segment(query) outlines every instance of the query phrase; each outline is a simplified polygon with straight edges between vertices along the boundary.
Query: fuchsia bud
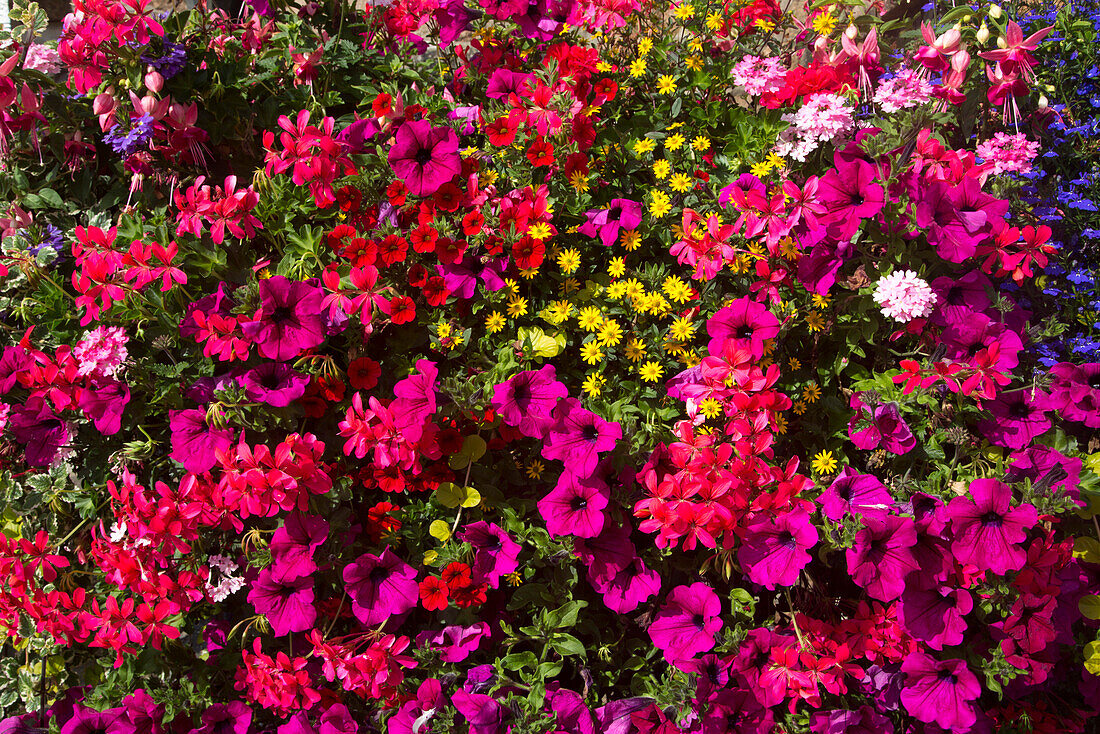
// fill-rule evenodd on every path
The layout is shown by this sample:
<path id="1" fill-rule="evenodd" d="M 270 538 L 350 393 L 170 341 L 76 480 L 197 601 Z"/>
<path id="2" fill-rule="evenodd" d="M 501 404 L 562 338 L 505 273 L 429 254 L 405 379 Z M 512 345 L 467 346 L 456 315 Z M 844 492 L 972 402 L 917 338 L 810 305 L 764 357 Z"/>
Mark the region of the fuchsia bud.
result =
<path id="1" fill-rule="evenodd" d="M 164 85 L 164 78 L 160 73 L 151 69 L 145 74 L 144 81 L 146 87 L 150 92 L 159 94 Z"/>

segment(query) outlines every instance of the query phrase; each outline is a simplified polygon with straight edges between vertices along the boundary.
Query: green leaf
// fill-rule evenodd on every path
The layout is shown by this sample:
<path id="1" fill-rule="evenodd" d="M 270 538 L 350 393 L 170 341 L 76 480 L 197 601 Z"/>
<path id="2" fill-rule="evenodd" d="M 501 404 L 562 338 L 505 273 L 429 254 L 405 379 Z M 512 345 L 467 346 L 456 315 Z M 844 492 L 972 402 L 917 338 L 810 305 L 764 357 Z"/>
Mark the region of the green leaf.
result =
<path id="1" fill-rule="evenodd" d="M 510 654 L 501 659 L 501 663 L 505 670 L 518 671 L 524 668 L 529 668 L 533 670 L 538 666 L 538 660 L 534 653 L 529 651 Z"/>
<path id="2" fill-rule="evenodd" d="M 569 628 L 576 624 L 579 612 L 589 604 L 585 601 L 581 600 L 575 600 L 569 602 L 554 610 L 544 612 L 544 619 L 547 627 L 551 629 L 558 629 Z"/>
<path id="3" fill-rule="evenodd" d="M 572 635 L 567 633 L 554 633 L 551 637 L 550 642 L 551 646 L 560 654 L 564 656 L 568 656 L 572 655 L 586 658 L 586 649 L 583 643 L 579 639 Z"/>

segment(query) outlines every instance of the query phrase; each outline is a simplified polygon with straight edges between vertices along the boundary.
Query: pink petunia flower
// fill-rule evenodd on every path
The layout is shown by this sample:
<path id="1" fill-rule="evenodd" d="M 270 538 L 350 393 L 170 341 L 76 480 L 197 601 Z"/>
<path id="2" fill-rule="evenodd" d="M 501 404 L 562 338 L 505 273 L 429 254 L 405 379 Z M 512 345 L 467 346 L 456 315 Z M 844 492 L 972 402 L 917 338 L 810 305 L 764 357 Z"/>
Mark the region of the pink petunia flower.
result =
<path id="1" fill-rule="evenodd" d="M 459 155 L 459 141 L 454 131 L 446 127 L 434 127 L 427 119 L 404 122 L 397 130 L 394 143 L 388 154 L 388 161 L 396 176 L 403 181 L 414 196 L 430 196 L 461 171 L 461 159 Z"/>
<path id="2" fill-rule="evenodd" d="M 569 535 L 585 538 L 598 536 L 603 527 L 605 516 L 603 511 L 608 505 L 610 494 L 607 484 L 597 477 L 582 477 L 565 470 L 561 475 L 555 488 L 538 502 L 538 509 L 546 523 L 547 530 L 553 538 Z"/>
<path id="3" fill-rule="evenodd" d="M 517 428 L 523 435 L 544 440 L 553 422 L 551 414 L 560 399 L 568 396 L 568 391 L 564 384 L 556 380 L 555 368 L 551 365 L 545 365 L 541 369 L 521 372 L 505 382 L 495 386 L 491 404 L 500 414 L 504 423 Z"/>
<path id="4" fill-rule="evenodd" d="M 323 290 L 319 287 L 306 282 L 292 281 L 283 276 L 275 276 L 260 281 L 259 289 L 262 305 L 253 321 L 242 324 L 242 329 L 257 344 L 261 355 L 272 360 L 287 360 L 298 356 L 303 350 L 319 346 L 325 340 L 325 324 L 321 314 L 322 308 Z"/>
<path id="5" fill-rule="evenodd" d="M 722 606 L 718 595 L 706 583 L 698 582 L 688 586 L 678 586 L 673 589 L 647 630 L 655 646 L 660 648 L 669 662 L 684 660 L 713 648 L 715 641 L 714 636 L 723 626 L 719 616 Z"/>
<path id="6" fill-rule="evenodd" d="M 958 562 L 972 564 L 980 570 L 1001 574 L 1022 568 L 1026 558 L 1026 551 L 1019 545 L 1026 540 L 1026 530 L 1034 526 L 1039 518 L 1033 505 L 1027 504 L 1011 507 L 1012 490 L 1006 483 L 990 478 L 981 478 L 971 482 L 969 486 L 970 497 L 960 496 L 953 499 L 947 505 L 953 536 L 951 550 Z"/>
<path id="7" fill-rule="evenodd" d="M 781 512 L 775 515 L 760 514 L 739 532 L 744 540 L 737 553 L 738 560 L 751 581 L 772 590 L 778 585 L 791 586 L 797 580 L 799 572 L 811 561 L 809 550 L 818 542 L 819 534 L 810 521 L 809 513 L 803 508 Z"/>
<path id="8" fill-rule="evenodd" d="M 969 732 L 977 718 L 976 707 L 971 703 L 981 694 L 981 685 L 962 659 L 938 661 L 920 650 L 909 654 L 902 663 L 901 671 L 906 674 L 906 682 L 900 693 L 901 701 L 907 711 L 918 720 L 928 723 L 934 722 L 943 728 L 952 732 Z"/>
<path id="9" fill-rule="evenodd" d="M 606 421 L 601 417 L 582 407 L 581 402 L 575 398 L 566 398 L 558 402 L 552 413 L 554 424 L 549 430 L 547 443 L 542 448 L 543 458 L 562 461 L 567 471 L 582 477 L 590 477 L 599 463 L 599 454 L 612 450 L 623 436 L 620 424 Z"/>
<path id="10" fill-rule="evenodd" d="M 387 546 L 380 557 L 366 553 L 344 568 L 343 577 L 352 600 L 352 611 L 362 624 L 369 626 L 377 625 L 387 621 L 391 617 L 401 615 L 416 606 L 419 596 L 416 570 L 397 557 Z"/>

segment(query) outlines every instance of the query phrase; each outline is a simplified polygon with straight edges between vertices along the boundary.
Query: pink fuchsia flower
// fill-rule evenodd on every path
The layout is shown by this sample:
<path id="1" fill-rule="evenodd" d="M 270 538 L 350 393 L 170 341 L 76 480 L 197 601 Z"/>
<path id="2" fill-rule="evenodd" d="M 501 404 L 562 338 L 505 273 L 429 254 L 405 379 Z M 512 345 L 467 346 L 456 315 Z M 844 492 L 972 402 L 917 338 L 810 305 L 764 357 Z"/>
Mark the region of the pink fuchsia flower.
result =
<path id="1" fill-rule="evenodd" d="M 704 583 L 698 582 L 688 586 L 677 586 L 670 593 L 648 630 L 654 645 L 662 651 L 669 662 L 688 659 L 713 648 L 715 641 L 714 636 L 723 626 L 719 616 L 722 608 L 721 601 L 713 589 Z"/>
<path id="2" fill-rule="evenodd" d="M 612 199 L 608 209 L 592 210 L 586 212 L 586 222 L 578 227 L 578 232 L 591 237 L 599 236 L 602 243 L 605 247 L 611 247 L 618 239 L 620 230 L 634 230 L 641 224 L 642 207 L 641 203 L 627 199 Z"/>
<path id="3" fill-rule="evenodd" d="M 122 327 L 110 327 L 100 326 L 84 335 L 74 348 L 72 353 L 78 364 L 78 375 L 96 378 L 113 377 L 128 356 L 127 348 L 128 338 Z"/>
<path id="4" fill-rule="evenodd" d="M 485 581 L 493 588 L 499 587 L 501 577 L 517 570 L 521 548 L 502 527 L 485 521 L 478 521 L 468 525 L 457 535 L 458 539 L 471 544 L 476 552 L 472 568 L 476 584 Z"/>
<path id="5" fill-rule="evenodd" d="M 919 568 L 910 549 L 918 543 L 913 519 L 892 515 L 883 519 L 865 518 L 865 526 L 857 532 L 853 547 L 846 551 L 847 566 L 852 579 L 874 599 L 889 602 L 899 597 L 905 588 L 907 575 Z"/>
<path id="6" fill-rule="evenodd" d="M 312 627 L 317 617 L 317 611 L 314 605 L 314 584 L 312 576 L 302 576 L 286 579 L 276 579 L 273 569 L 269 567 L 261 571 L 249 592 L 248 599 L 258 613 L 266 616 L 276 636 L 281 636 L 294 632 L 306 631 Z"/>
<path id="7" fill-rule="evenodd" d="M 213 428 L 206 422 L 206 412 L 202 410 L 191 409 L 169 412 L 170 420 L 172 451 L 169 457 L 181 463 L 188 472 L 200 474 L 212 468 L 217 462 L 216 452 L 229 450 L 233 442 L 233 435 L 230 430 Z"/>
<path id="8" fill-rule="evenodd" d="M 869 406 L 862 401 L 862 393 L 854 393 L 850 399 L 850 407 L 856 411 L 848 423 L 849 437 L 858 448 L 865 450 L 884 449 L 899 455 L 905 454 L 916 446 L 916 440 L 910 428 L 901 417 L 896 402 Z M 862 429 L 856 428 L 867 421 Z"/>
<path id="9" fill-rule="evenodd" d="M 551 414 L 560 399 L 568 396 L 568 390 L 564 384 L 556 380 L 555 368 L 548 364 L 537 370 L 521 372 L 505 382 L 495 386 L 491 405 L 501 416 L 504 423 L 517 428 L 523 435 L 544 440 L 553 422 Z"/>
<path id="10" fill-rule="evenodd" d="M 610 494 L 607 484 L 597 477 L 582 477 L 565 470 L 561 475 L 555 488 L 538 502 L 538 509 L 546 523 L 547 530 L 552 537 L 571 536 L 590 538 L 599 535 L 603 527 L 605 518 L 603 511 L 608 505 Z"/>
<path id="11" fill-rule="evenodd" d="M 1026 530 L 1036 525 L 1038 517 L 1035 507 L 1029 504 L 1011 507 L 1012 491 L 1009 485 L 996 479 L 984 478 L 972 481 L 969 486 L 970 497 L 960 496 L 951 500 L 947 507 L 953 535 L 951 550 L 958 562 L 972 564 L 980 570 L 1001 574 L 1022 568 L 1026 558 L 1026 551 L 1018 545 L 1026 540 Z"/>
<path id="12" fill-rule="evenodd" d="M 934 722 L 944 729 L 953 732 L 969 732 L 977 718 L 976 708 L 971 702 L 978 698 L 982 688 L 963 660 L 952 660 L 938 661 L 920 650 L 909 654 L 902 663 L 901 671 L 906 674 L 906 682 L 901 691 L 901 701 L 907 711 L 918 720 L 928 723 Z"/>
<path id="13" fill-rule="evenodd" d="M 613 449 L 622 437 L 622 430 L 620 424 L 607 421 L 583 407 L 578 399 L 566 398 L 559 402 L 552 413 L 554 424 L 549 430 L 547 443 L 542 447 L 542 455 L 547 459 L 563 461 L 566 470 L 582 477 L 592 476 L 599 461 L 599 454 Z"/>
<path id="14" fill-rule="evenodd" d="M 795 509 L 772 515 L 759 515 L 739 532 L 744 540 L 736 555 L 750 580 L 771 590 L 775 589 L 777 585 L 790 586 L 797 580 L 799 572 L 812 560 L 808 550 L 816 544 L 819 538 L 818 532 L 810 521 L 809 513 L 803 509 Z"/>
<path id="15" fill-rule="evenodd" d="M 309 376 L 298 372 L 284 363 L 275 362 L 260 365 L 243 373 L 238 380 L 250 400 L 276 407 L 286 407 L 303 396 L 310 381 Z"/>
<path id="16" fill-rule="evenodd" d="M 894 272 L 880 279 L 873 294 L 873 300 L 881 306 L 883 315 L 906 324 L 913 319 L 926 317 L 930 315 L 937 298 L 928 283 L 911 270 L 905 270 Z"/>
<path id="17" fill-rule="evenodd" d="M 1039 152 L 1040 146 L 1038 142 L 1028 141 L 1024 132 L 1011 135 L 999 132 L 994 134 L 992 139 L 979 144 L 975 151 L 977 156 L 987 164 L 992 164 L 994 176 L 1005 172 L 1018 173 L 1026 173 L 1030 171 L 1032 162 Z"/>
<path id="18" fill-rule="evenodd" d="M 262 357 L 275 360 L 287 360 L 298 356 L 303 350 L 319 346 L 325 340 L 325 324 L 321 314 L 322 310 L 323 290 L 319 287 L 306 282 L 292 281 L 283 276 L 275 276 L 260 281 L 259 290 L 262 303 L 254 321 L 242 324 L 242 329 L 257 344 Z"/>
<path id="19" fill-rule="evenodd" d="M 840 522 L 847 514 L 858 515 L 864 518 L 884 520 L 895 502 L 883 483 L 872 475 L 862 474 L 846 466 L 819 498 L 822 514 L 829 519 Z"/>
<path id="20" fill-rule="evenodd" d="M 707 348 L 712 356 L 722 355 L 731 341 L 734 348 L 741 347 L 750 351 L 754 359 L 762 359 L 765 341 L 773 338 L 779 333 L 780 325 L 779 319 L 763 305 L 746 296 L 717 311 L 707 322 L 707 331 L 711 338 Z"/>
<path id="21" fill-rule="evenodd" d="M 1049 371 L 1053 378 L 1049 394 L 1050 408 L 1067 420 L 1084 423 L 1089 428 L 1100 428 L 1100 363 L 1088 363 L 1077 365 L 1066 361 L 1053 366 Z"/>
<path id="22" fill-rule="evenodd" d="M 979 421 L 977 425 L 978 429 L 991 443 L 1017 450 L 1024 448 L 1035 439 L 1050 429 L 1051 424 L 1046 415 L 1049 406 L 1046 394 L 1038 390 L 1020 389 L 1002 393 L 994 400 L 984 404 L 992 415 L 990 419 Z"/>
<path id="23" fill-rule="evenodd" d="M 362 624 L 369 626 L 380 624 L 415 607 L 419 598 L 419 586 L 416 580 L 417 571 L 401 560 L 387 547 L 380 557 L 366 553 L 344 568 L 343 577 L 352 600 L 352 611 Z"/>
<path id="24" fill-rule="evenodd" d="M 397 130 L 394 143 L 388 154 L 388 161 L 396 176 L 402 180 L 414 196 L 430 196 L 461 171 L 461 159 L 459 155 L 459 141 L 454 131 L 446 127 L 434 127 L 426 120 L 404 122 Z"/>

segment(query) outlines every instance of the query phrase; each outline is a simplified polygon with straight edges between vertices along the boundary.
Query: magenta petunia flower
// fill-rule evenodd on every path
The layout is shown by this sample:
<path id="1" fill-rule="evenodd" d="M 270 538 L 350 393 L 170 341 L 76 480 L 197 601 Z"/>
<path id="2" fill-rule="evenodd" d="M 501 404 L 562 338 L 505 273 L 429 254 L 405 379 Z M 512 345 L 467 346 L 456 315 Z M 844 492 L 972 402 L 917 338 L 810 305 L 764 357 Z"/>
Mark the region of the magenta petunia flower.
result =
<path id="1" fill-rule="evenodd" d="M 330 704 L 321 717 L 317 734 L 357 734 L 359 727 L 346 705 L 339 703 Z"/>
<path id="2" fill-rule="evenodd" d="M 292 281 L 283 276 L 274 276 L 260 281 L 259 292 L 262 303 L 254 321 L 243 323 L 241 328 L 257 345 L 261 355 L 271 360 L 286 360 L 296 357 L 304 350 L 319 346 L 325 340 L 325 324 L 322 313 L 323 292 L 321 288 L 308 282 Z"/>
<path id="3" fill-rule="evenodd" d="M 819 498 L 822 513 L 831 520 L 840 521 L 848 514 L 859 515 L 867 519 L 885 519 L 894 503 L 893 498 L 883 483 L 872 475 L 861 474 L 847 465 Z"/>
<path id="4" fill-rule="evenodd" d="M 1016 332 L 982 314 L 961 306 L 952 306 L 943 311 L 945 326 L 939 341 L 946 347 L 946 358 L 968 362 L 982 349 L 989 349 L 996 345 L 997 358 L 994 367 L 1001 372 L 1008 372 L 1017 366 L 1019 353 L 1023 348 L 1023 342 Z"/>
<path id="5" fill-rule="evenodd" d="M 914 223 L 926 233 L 929 244 L 936 246 L 938 254 L 949 262 L 962 262 L 975 254 L 977 246 L 989 237 L 993 220 L 1004 217 L 1008 210 L 1009 203 L 981 191 L 981 185 L 976 178 L 966 176 L 958 183 L 950 185 L 942 181 L 922 182 L 916 192 L 916 205 L 914 211 Z"/>
<path id="6" fill-rule="evenodd" d="M 0 394 L 5 394 L 13 389 L 20 374 L 26 372 L 34 363 L 34 359 L 21 347 L 9 346 L 4 348 L 0 360 Z"/>
<path id="7" fill-rule="evenodd" d="M 795 509 L 772 515 L 760 514 L 739 531 L 744 541 L 738 550 L 737 557 L 746 574 L 750 580 L 773 591 L 777 585 L 788 586 L 793 585 L 799 573 L 812 560 L 809 551 L 819 540 L 818 532 L 810 521 L 809 513 L 803 509 Z"/>
<path id="8" fill-rule="evenodd" d="M 931 582 L 926 584 L 914 584 L 905 589 L 897 606 L 898 620 L 913 637 L 926 643 L 932 648 L 938 650 L 961 643 L 968 625 L 964 617 L 973 609 L 973 599 L 967 590 Z"/>
<path id="9" fill-rule="evenodd" d="M 1083 465 L 1082 459 L 1077 457 L 1069 457 L 1052 448 L 1039 445 L 1033 445 L 1021 451 L 1015 452 L 1009 456 L 1009 468 L 1005 479 L 1011 484 L 1027 478 L 1040 487 L 1048 487 L 1054 495 L 1064 494 L 1083 507 L 1079 489 L 1080 476 Z"/>
<path id="10" fill-rule="evenodd" d="M 276 407 L 286 407 L 303 396 L 310 381 L 309 376 L 298 372 L 280 361 L 260 365 L 241 374 L 238 381 L 250 400 Z"/>
<path id="11" fill-rule="evenodd" d="M 170 418 L 169 423 L 172 433 L 171 441 L 172 447 L 171 458 L 181 463 L 188 472 L 198 474 L 208 471 L 217 463 L 216 451 L 227 451 L 233 443 L 233 433 L 226 429 L 215 429 L 207 424 L 205 411 L 194 409 L 169 412 Z"/>
<path id="12" fill-rule="evenodd" d="M 554 422 L 548 433 L 548 441 L 542 447 L 542 457 L 553 460 L 560 460 L 564 463 L 566 470 L 583 477 L 591 476 L 599 463 L 599 454 L 613 449 L 622 437 L 622 430 L 620 424 L 607 421 L 583 407 L 577 398 L 566 398 L 559 401 L 551 416 Z"/>
<path id="13" fill-rule="evenodd" d="M 501 416 L 504 423 L 517 428 L 523 435 L 544 440 L 553 422 L 551 414 L 560 399 L 569 395 L 566 386 L 557 380 L 555 368 L 548 364 L 537 370 L 521 372 L 504 382 L 495 386 L 491 405 Z"/>
<path id="14" fill-rule="evenodd" d="M 951 552 L 960 563 L 969 563 L 984 571 L 1003 574 L 1010 570 L 1020 570 L 1026 559 L 1026 551 L 1018 545 L 1026 540 L 1026 530 L 1034 526 L 1038 518 L 1035 506 L 1028 504 L 1011 507 L 1012 489 L 998 479 L 983 478 L 972 481 L 969 486 L 970 497 L 960 496 L 951 500 L 947 507 L 953 534 Z"/>
<path id="15" fill-rule="evenodd" d="M 439 680 L 435 678 L 429 678 L 419 685 L 415 699 L 402 704 L 398 712 L 387 720 L 387 734 L 419 734 L 425 731 L 435 713 L 446 705 L 446 699 L 442 692 L 442 686 Z"/>
<path id="16" fill-rule="evenodd" d="M 122 706 L 125 710 L 128 721 L 126 723 L 127 734 L 161 734 L 162 730 L 161 723 L 164 717 L 165 709 L 165 704 L 156 704 L 151 695 L 144 688 L 138 688 L 132 693 L 122 699 Z M 4 727 L 0 726 L 1 733 Z"/>
<path id="17" fill-rule="evenodd" d="M 715 592 L 706 583 L 698 582 L 688 586 L 680 585 L 673 589 L 648 629 L 653 644 L 662 651 L 669 662 L 691 658 L 700 653 L 712 649 L 715 643 L 714 635 L 724 626 L 719 616 L 722 608 L 721 601 Z"/>
<path id="18" fill-rule="evenodd" d="M 577 692 L 567 689 L 559 689 L 547 692 L 547 701 L 550 711 L 555 714 L 555 734 L 595 734 L 591 711 L 584 702 L 584 698 Z"/>
<path id="19" fill-rule="evenodd" d="M 937 298 L 931 321 L 942 326 L 944 322 L 942 316 L 944 309 L 953 306 L 961 306 L 978 313 L 984 313 L 991 305 L 987 291 L 992 290 L 992 282 L 979 270 L 975 270 L 958 277 L 942 276 L 932 281 L 930 285 Z"/>
<path id="20" fill-rule="evenodd" d="M 865 450 L 884 449 L 899 455 L 907 453 L 915 447 L 916 440 L 911 430 L 900 414 L 896 403 L 872 405 L 865 404 L 862 399 L 863 393 L 856 392 L 850 397 L 850 407 L 856 411 L 848 423 L 849 437 L 858 448 Z M 865 425 L 857 430 L 865 421 Z"/>
<path id="21" fill-rule="evenodd" d="M 10 413 L 9 422 L 14 437 L 17 442 L 24 445 L 26 462 L 32 466 L 47 466 L 52 462 L 62 447 L 68 443 L 70 436 L 67 424 L 56 415 L 46 401 L 39 395 L 31 395 L 24 405 L 13 408 Z"/>
<path id="22" fill-rule="evenodd" d="M 717 356 L 722 354 L 728 342 L 733 342 L 736 346 L 748 349 L 756 360 L 762 358 L 764 351 L 764 342 L 778 335 L 780 324 L 778 318 L 763 305 L 746 296 L 736 300 L 728 306 L 719 310 L 707 321 L 707 331 L 711 338 L 708 347 L 710 354 Z"/>
<path id="23" fill-rule="evenodd" d="M 435 363 L 425 359 L 417 360 L 416 367 L 418 372 L 399 381 L 394 388 L 395 399 L 389 407 L 395 418 L 395 423 L 402 431 L 408 441 L 414 443 L 420 440 L 423 425 L 436 410 L 437 405 L 435 385 L 438 373 Z"/>
<path id="24" fill-rule="evenodd" d="M 493 70 L 488 79 L 486 97 L 493 99 L 503 99 L 514 93 L 518 93 L 526 83 L 533 82 L 535 78 L 533 74 L 521 73 L 501 67 Z"/>
<path id="25" fill-rule="evenodd" d="M 603 209 L 586 211 L 586 222 L 578 227 L 578 232 L 590 237 L 599 236 L 603 246 L 610 247 L 617 241 L 621 230 L 634 230 L 640 225 L 642 217 L 642 203 L 627 199 L 612 199 L 609 208 Z"/>
<path id="26" fill-rule="evenodd" d="M 1100 363 L 1088 363 L 1077 365 L 1063 361 L 1051 367 L 1049 372 L 1054 378 L 1050 388 L 1050 407 L 1067 420 L 1083 423 L 1090 428 L 1100 428 Z"/>
<path id="27" fill-rule="evenodd" d="M 296 509 L 287 515 L 285 523 L 274 532 L 269 548 L 273 561 L 271 568 L 276 578 L 292 578 L 313 573 L 317 567 L 312 559 L 314 551 L 323 544 L 328 537 L 329 523 L 322 518 L 306 514 Z"/>
<path id="28" fill-rule="evenodd" d="M 402 180 L 414 196 L 430 196 L 461 171 L 461 159 L 459 155 L 459 141 L 454 131 L 446 127 L 435 127 L 427 120 L 405 121 L 397 130 L 394 142 L 388 154 L 388 161 L 396 176 Z"/>
<path id="29" fill-rule="evenodd" d="M 104 435 L 113 435 L 121 429 L 121 420 L 123 412 L 131 397 L 130 388 L 122 382 L 106 379 L 93 388 L 79 390 L 78 405 L 87 417 L 91 418 L 96 429 Z"/>
<path id="30" fill-rule="evenodd" d="M 990 419 L 979 421 L 977 425 L 978 429 L 991 443 L 1017 450 L 1022 449 L 1051 428 L 1051 423 L 1047 418 L 1048 402 L 1046 394 L 1039 390 L 1020 389 L 1002 393 L 994 400 L 983 403 L 992 415 Z"/>
<path id="31" fill-rule="evenodd" d="M 490 696 L 477 693 L 471 693 L 459 688 L 451 697 L 452 703 L 469 724 L 468 734 L 498 734 L 502 731 L 507 711 L 500 703 Z"/>
<path id="32" fill-rule="evenodd" d="M 124 708 L 120 707 L 99 711 L 77 703 L 73 709 L 73 717 L 61 723 L 61 734 L 123 734 L 131 728 Z"/>
<path id="33" fill-rule="evenodd" d="M 272 569 L 267 567 L 261 571 L 248 594 L 248 600 L 258 613 L 266 616 L 276 636 L 281 636 L 294 632 L 300 632 L 310 629 L 316 620 L 318 612 L 314 606 L 314 582 L 312 576 L 301 576 L 289 579 L 276 579 Z"/>
<path id="34" fill-rule="evenodd" d="M 863 159 L 844 159 L 838 155 L 834 157 L 835 167 L 818 180 L 818 200 L 826 206 L 827 214 L 821 219 L 828 227 L 830 236 L 839 241 L 850 241 L 863 221 L 874 217 L 882 210 L 885 200 L 885 191 L 876 181 L 878 174 L 874 165 Z"/>
<path id="35" fill-rule="evenodd" d="M 190 730 L 189 734 L 249 734 L 253 715 L 252 709 L 242 701 L 233 701 L 229 703 L 216 703 L 205 710 L 201 716 L 202 726 Z"/>
<path id="36" fill-rule="evenodd" d="M 641 558 L 635 557 L 633 560 L 609 578 L 588 576 L 590 582 L 595 590 L 602 595 L 605 605 L 611 610 L 619 614 L 625 614 L 635 610 L 639 605 L 660 592 L 662 585 L 661 575 L 655 570 L 647 568 Z"/>
<path id="37" fill-rule="evenodd" d="M 504 529 L 494 524 L 482 520 L 466 525 L 464 529 L 457 534 L 458 539 L 471 544 L 476 549 L 472 570 L 477 579 L 486 581 L 492 588 L 498 588 L 501 577 L 518 570 L 518 559 L 521 548 Z"/>
<path id="38" fill-rule="evenodd" d="M 416 606 L 419 598 L 419 586 L 416 580 L 417 571 L 397 557 L 387 546 L 380 557 L 366 553 L 344 568 L 343 577 L 352 600 L 352 611 L 362 624 L 369 626 L 377 625 L 387 621 L 391 617 L 401 615 Z"/>
<path id="39" fill-rule="evenodd" d="M 584 538 L 596 537 L 603 528 L 605 517 L 603 511 L 607 506 L 611 495 L 606 482 L 594 477 L 582 477 L 565 470 L 561 475 L 555 488 L 538 502 L 538 509 L 546 524 L 547 530 L 552 537 L 571 535 Z"/>
<path id="40" fill-rule="evenodd" d="M 865 526 L 857 532 L 854 545 L 845 552 L 849 572 L 856 583 L 865 589 L 872 598 L 887 602 L 898 598 L 906 586 L 906 576 L 919 568 L 910 549 L 916 545 L 917 539 L 914 520 L 891 514 L 883 519 L 864 517 Z"/>
<path id="41" fill-rule="evenodd" d="M 1013 641 L 1027 655 L 1037 655 L 1056 639 L 1058 633 L 1052 620 L 1059 600 L 1050 596 L 1025 593 L 1016 599 L 1006 619 L 993 625 L 1009 640 Z"/>
<path id="42" fill-rule="evenodd" d="M 953 732 L 969 732 L 977 718 L 976 707 L 971 703 L 981 694 L 981 685 L 963 660 L 953 660 L 938 661 L 921 651 L 909 653 L 902 664 L 901 671 L 906 674 L 906 682 L 901 691 L 901 701 L 907 711 L 918 720 L 928 723 L 934 722 L 943 728 Z"/>
<path id="43" fill-rule="evenodd" d="M 478 649 L 483 639 L 491 635 L 490 626 L 484 622 L 478 622 L 468 627 L 451 625 L 436 633 L 426 631 L 417 635 L 416 640 L 417 644 L 422 647 L 430 647 L 440 651 L 440 658 L 445 662 L 461 662 L 465 660 Z"/>
<path id="44" fill-rule="evenodd" d="M 888 718 L 877 712 L 869 705 L 865 704 L 858 709 L 815 711 L 810 718 L 810 731 L 814 734 L 887 734 L 894 731 L 892 723 Z"/>

